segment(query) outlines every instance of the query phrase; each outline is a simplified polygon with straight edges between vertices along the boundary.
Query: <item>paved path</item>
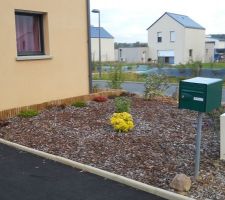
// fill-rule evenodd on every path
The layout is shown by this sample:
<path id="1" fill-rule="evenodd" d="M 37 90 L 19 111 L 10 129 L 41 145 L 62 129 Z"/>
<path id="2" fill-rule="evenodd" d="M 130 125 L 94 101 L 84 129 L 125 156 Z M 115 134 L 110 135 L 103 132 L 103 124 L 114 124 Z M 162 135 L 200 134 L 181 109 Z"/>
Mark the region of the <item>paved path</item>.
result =
<path id="1" fill-rule="evenodd" d="M 0 144 L 0 200 L 166 200 L 142 191 L 136 190 L 132 188 L 103 178 L 89 173 L 81 172 L 73 168 L 48 160 L 33 155 L 28 153 L 22 152 L 7 146 Z"/>
<path id="2" fill-rule="evenodd" d="M 130 92 L 139 94 L 143 94 L 144 90 L 144 83 L 130 82 L 125 82 L 122 84 L 122 88 Z M 177 90 L 175 89 L 179 86 L 176 84 L 171 84 L 169 88 L 165 91 L 165 95 L 170 96 Z M 100 88 L 104 88 L 107 87 L 107 82 L 105 81 L 95 81 L 97 80 L 93 81 L 93 85 L 97 84 Z M 222 102 L 225 102 L 225 90 L 223 87 L 222 96 Z"/>

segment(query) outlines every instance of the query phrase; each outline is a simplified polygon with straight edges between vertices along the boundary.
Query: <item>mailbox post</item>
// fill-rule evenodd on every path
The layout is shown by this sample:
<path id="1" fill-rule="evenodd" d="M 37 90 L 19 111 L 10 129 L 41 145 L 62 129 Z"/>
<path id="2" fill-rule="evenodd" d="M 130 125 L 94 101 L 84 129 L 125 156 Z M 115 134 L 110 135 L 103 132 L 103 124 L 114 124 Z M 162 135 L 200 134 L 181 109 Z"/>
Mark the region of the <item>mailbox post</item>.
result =
<path id="1" fill-rule="evenodd" d="M 195 161 L 195 170 L 194 175 L 196 179 L 199 175 L 200 159 L 201 142 L 201 138 L 202 124 L 203 113 L 199 112 L 198 111 L 197 123 L 197 127 L 196 142 L 196 146 Z"/>
<path id="2" fill-rule="evenodd" d="M 188 109 L 196 111 L 198 111 L 197 124 L 196 144 L 195 163 L 195 171 L 194 175 L 196 179 L 197 178 L 199 174 L 200 159 L 201 139 L 202 119 L 204 111 L 205 112 L 209 112 L 216 108 L 220 107 L 221 105 L 222 89 L 222 79 L 208 78 L 198 77 L 194 77 L 196 78 L 193 78 L 181 81 L 179 87 L 179 108 L 182 109 Z"/>

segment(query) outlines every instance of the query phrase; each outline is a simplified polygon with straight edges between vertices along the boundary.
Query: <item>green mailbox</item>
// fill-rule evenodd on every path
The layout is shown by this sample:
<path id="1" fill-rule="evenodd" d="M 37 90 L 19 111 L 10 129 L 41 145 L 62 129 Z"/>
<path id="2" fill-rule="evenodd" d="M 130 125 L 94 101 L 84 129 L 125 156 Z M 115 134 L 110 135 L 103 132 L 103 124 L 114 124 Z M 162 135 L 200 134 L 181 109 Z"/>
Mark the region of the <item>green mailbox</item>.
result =
<path id="1" fill-rule="evenodd" d="M 196 111 L 198 111 L 197 123 L 196 132 L 197 130 L 196 139 L 196 145 L 195 150 L 196 148 L 195 159 L 195 178 L 199 177 L 200 157 L 201 142 L 202 120 L 204 112 L 209 112 L 216 108 L 220 107 L 221 105 L 222 87 L 222 79 L 208 78 L 199 77 L 195 77 L 195 78 L 188 79 L 186 80 L 180 81 L 179 90 L 179 108 L 184 109 L 188 109 Z"/>
<path id="2" fill-rule="evenodd" d="M 198 77 L 180 81 L 179 90 L 179 108 L 184 109 L 188 109 L 197 111 L 202 112 L 209 112 L 216 108 L 220 107 L 221 106 L 222 84 L 222 79 L 208 78 Z"/>

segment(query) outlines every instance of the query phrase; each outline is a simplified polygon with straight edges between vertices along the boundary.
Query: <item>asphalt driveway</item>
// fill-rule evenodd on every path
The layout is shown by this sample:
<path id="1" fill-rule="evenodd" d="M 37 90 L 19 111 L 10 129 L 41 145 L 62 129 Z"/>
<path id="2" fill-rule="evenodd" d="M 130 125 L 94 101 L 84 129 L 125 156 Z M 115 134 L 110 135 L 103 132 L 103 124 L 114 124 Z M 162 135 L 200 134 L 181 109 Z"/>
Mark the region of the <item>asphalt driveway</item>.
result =
<path id="1" fill-rule="evenodd" d="M 0 144 L 0 200 L 164 200 L 164 199 L 145 192 L 141 191 L 135 189 L 110 180 L 107 180 L 101 177 L 75 169 L 71 167 L 30 154 L 31 153 L 22 152 L 2 144 Z"/>

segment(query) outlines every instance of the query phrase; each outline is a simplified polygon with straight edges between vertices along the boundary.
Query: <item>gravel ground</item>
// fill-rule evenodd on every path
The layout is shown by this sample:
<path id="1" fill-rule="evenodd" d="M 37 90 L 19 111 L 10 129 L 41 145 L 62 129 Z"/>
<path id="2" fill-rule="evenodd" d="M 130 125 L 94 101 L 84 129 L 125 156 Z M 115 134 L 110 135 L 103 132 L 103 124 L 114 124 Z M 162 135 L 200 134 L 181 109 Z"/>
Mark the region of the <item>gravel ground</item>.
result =
<path id="1" fill-rule="evenodd" d="M 114 111 L 114 100 L 111 99 L 104 103 L 88 102 L 88 106 L 84 108 L 77 108 L 70 106 L 62 106 L 49 108 L 41 112 L 38 116 L 27 119 L 18 117 L 13 118 L 5 122 L 0 122 L 0 137 L 10 141 L 43 151 L 64 157 L 118 174 L 155 186 L 172 191 L 169 184 L 177 173 L 183 173 L 192 177 L 194 172 L 195 135 L 196 119 L 197 116 L 195 112 L 177 109 L 177 103 L 168 98 L 163 98 L 151 101 L 145 101 L 141 98 L 131 97 L 132 107 L 131 113 L 134 117 L 135 127 L 130 133 L 118 133 L 113 130 L 109 123 L 109 119 Z M 201 166 L 200 176 L 198 181 L 194 181 L 191 190 L 186 195 L 201 200 L 205 199 L 220 200 L 225 200 L 225 162 L 219 161 L 219 143 L 218 136 L 214 132 L 211 120 L 205 115 L 203 121 L 204 121 L 202 137 Z"/>

